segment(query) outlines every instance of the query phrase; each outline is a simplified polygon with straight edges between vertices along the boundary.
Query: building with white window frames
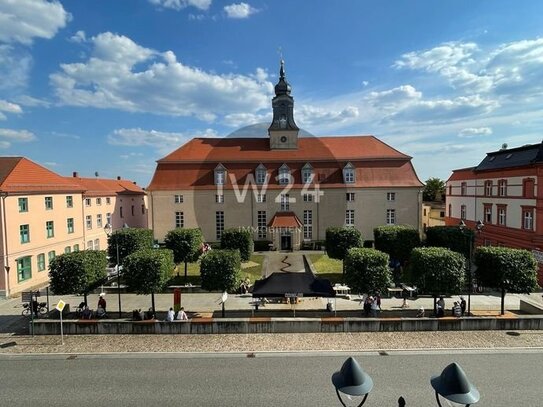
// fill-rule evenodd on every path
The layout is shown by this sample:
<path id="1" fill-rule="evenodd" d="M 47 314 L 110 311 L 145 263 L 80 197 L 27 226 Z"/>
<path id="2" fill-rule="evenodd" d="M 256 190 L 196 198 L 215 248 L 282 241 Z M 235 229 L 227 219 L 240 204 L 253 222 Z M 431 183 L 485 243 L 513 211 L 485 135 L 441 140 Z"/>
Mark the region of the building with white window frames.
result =
<path id="1" fill-rule="evenodd" d="M 532 250 L 537 254 L 536 258 L 543 258 L 538 252 L 543 252 L 543 193 L 538 192 L 543 186 L 543 143 L 508 149 L 504 148 L 490 153 L 475 167 L 454 170 L 447 182 L 446 193 L 446 216 L 445 220 L 447 225 L 457 225 L 462 219 L 472 230 L 479 219 L 485 225 L 481 233 L 476 234 L 476 245 L 493 245 Z M 540 263 L 538 278 L 539 284 L 543 285 L 543 268 Z"/>
<path id="2" fill-rule="evenodd" d="M 219 240 L 224 228 L 244 227 L 254 231 L 253 239 L 266 241 L 276 249 L 298 250 L 304 241 L 323 241 L 327 227 L 348 225 L 358 228 L 365 238 L 372 240 L 374 227 L 392 223 L 407 224 L 421 230 L 422 184 L 415 173 L 410 156 L 402 153 L 373 136 L 314 137 L 298 128 L 294 119 L 294 99 L 281 62 L 279 78 L 272 101 L 272 123 L 248 126 L 225 138 L 194 138 L 157 162 L 155 173 L 148 188 L 150 208 L 150 225 L 157 240 L 162 241 L 171 227 L 176 212 L 183 210 L 185 227 L 201 229 L 205 239 L 210 242 Z M 175 196 L 184 196 L 184 203 L 177 203 Z"/>

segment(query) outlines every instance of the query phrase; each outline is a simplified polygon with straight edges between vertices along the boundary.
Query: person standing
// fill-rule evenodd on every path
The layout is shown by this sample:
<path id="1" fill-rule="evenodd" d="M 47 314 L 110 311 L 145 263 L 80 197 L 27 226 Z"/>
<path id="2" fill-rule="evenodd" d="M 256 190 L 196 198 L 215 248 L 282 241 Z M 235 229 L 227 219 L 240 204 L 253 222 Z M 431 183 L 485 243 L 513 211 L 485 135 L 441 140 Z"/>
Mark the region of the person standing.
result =
<path id="1" fill-rule="evenodd" d="M 466 302 L 464 298 L 464 297 L 461 296 L 460 299 L 460 301 L 461 315 L 464 316 L 466 309 Z"/>
<path id="2" fill-rule="evenodd" d="M 437 318 L 442 317 L 444 316 L 445 304 L 444 297 L 442 296 L 440 296 L 438 301 L 437 302 Z"/>
<path id="3" fill-rule="evenodd" d="M 103 308 L 105 314 L 106 310 L 107 312 L 106 306 L 107 304 L 103 294 L 102 292 L 99 296 L 99 298 L 97 308 Z"/>
<path id="4" fill-rule="evenodd" d="M 378 317 L 379 312 L 380 308 L 378 299 L 379 298 L 375 297 L 372 302 L 371 305 L 371 316 L 375 318 Z"/>

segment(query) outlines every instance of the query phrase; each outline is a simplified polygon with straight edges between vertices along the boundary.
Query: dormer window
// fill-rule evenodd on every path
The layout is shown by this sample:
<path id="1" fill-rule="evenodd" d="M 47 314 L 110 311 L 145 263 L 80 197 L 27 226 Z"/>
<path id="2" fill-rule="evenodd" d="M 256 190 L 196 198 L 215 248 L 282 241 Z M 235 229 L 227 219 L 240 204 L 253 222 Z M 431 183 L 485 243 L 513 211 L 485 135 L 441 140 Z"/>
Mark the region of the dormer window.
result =
<path id="1" fill-rule="evenodd" d="M 302 183 L 305 184 L 309 184 L 312 182 L 314 174 L 313 173 L 313 167 L 308 163 L 307 163 L 303 166 L 302 171 Z"/>
<path id="2" fill-rule="evenodd" d="M 343 172 L 344 183 L 355 183 L 355 167 L 351 164 L 353 163 L 349 163 L 344 167 Z"/>
<path id="3" fill-rule="evenodd" d="M 279 169 L 279 173 L 278 180 L 279 184 L 284 185 L 289 184 L 291 175 L 290 172 L 290 168 L 285 164 L 283 164 Z"/>
<path id="4" fill-rule="evenodd" d="M 220 164 L 215 168 L 214 173 L 215 185 L 223 185 L 225 184 L 226 176 L 226 168 L 221 164 Z"/>
<path id="5" fill-rule="evenodd" d="M 266 168 L 263 164 L 259 164 L 259 165 L 256 169 L 256 182 L 258 185 L 262 185 L 266 183 L 267 173 Z"/>

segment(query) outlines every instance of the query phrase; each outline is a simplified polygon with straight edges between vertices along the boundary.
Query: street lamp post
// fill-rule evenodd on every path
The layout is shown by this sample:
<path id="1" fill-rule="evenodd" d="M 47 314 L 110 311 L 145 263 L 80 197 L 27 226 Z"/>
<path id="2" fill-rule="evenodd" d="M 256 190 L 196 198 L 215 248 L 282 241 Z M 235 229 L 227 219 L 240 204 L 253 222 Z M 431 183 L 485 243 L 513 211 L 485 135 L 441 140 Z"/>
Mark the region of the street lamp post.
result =
<path id="1" fill-rule="evenodd" d="M 468 317 L 471 313 L 471 293 L 473 288 L 472 265 L 473 250 L 475 234 L 469 234 L 469 246 L 468 271 L 468 279 L 469 277 L 468 286 L 468 294 L 467 313 Z M 476 224 L 476 231 L 480 234 L 484 226 L 483 222 L 479 219 Z M 462 219 L 459 224 L 459 227 L 461 231 L 467 230 L 465 222 Z"/>
<path id="2" fill-rule="evenodd" d="M 121 287 L 120 283 L 119 254 L 119 246 L 117 240 L 116 243 L 116 264 L 117 278 L 118 298 L 119 316 L 120 320 L 122 318 L 121 303 Z M 105 225 L 104 230 L 109 239 L 110 236 L 111 238 L 112 232 L 112 225 L 108 223 L 108 224 Z"/>

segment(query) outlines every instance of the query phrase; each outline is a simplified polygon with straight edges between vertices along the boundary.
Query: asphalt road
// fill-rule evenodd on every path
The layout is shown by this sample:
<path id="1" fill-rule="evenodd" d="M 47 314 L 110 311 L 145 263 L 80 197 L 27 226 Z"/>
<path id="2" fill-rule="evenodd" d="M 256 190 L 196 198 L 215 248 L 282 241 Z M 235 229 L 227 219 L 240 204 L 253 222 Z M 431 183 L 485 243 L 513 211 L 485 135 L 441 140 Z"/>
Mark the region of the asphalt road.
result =
<path id="1" fill-rule="evenodd" d="M 339 406 L 330 378 L 350 354 L 311 355 L 305 354 L 257 354 L 255 358 L 242 355 L 209 354 L 201 355 L 166 354 L 135 354 L 131 355 L 68 355 L 0 356 L 0 406 L 252 406 Z M 401 394 L 407 401 L 407 406 L 436 406 L 434 394 L 429 382 L 431 375 L 439 373 L 448 364 L 454 361 L 458 362 L 481 392 L 481 400 L 476 406 L 539 406 L 543 404 L 540 377 L 543 370 L 543 350 L 500 352 L 482 350 L 470 353 L 448 354 L 436 352 L 405 353 L 397 352 L 384 355 L 369 353 L 353 355 L 374 380 L 374 387 L 365 406 L 397 406 L 397 399 Z"/>

